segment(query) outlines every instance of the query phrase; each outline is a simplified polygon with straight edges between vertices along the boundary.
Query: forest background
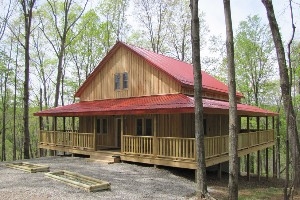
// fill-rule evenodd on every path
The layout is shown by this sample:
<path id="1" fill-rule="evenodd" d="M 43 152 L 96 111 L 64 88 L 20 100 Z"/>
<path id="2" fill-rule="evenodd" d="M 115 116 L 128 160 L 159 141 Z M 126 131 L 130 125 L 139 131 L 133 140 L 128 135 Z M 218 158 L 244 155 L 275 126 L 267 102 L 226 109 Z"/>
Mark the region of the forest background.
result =
<path id="1" fill-rule="evenodd" d="M 29 130 L 29 150 L 31 158 L 39 156 L 38 141 L 39 123 L 38 118 L 33 116 L 34 112 L 56 106 L 69 104 L 78 101 L 73 97 L 76 91 L 114 44 L 118 40 L 149 49 L 155 52 L 167 55 L 186 62 L 191 63 L 190 19 L 189 0 L 107 0 L 95 1 L 53 0 L 37 1 L 32 8 L 32 16 L 29 11 L 30 1 L 3 0 L 1 4 L 0 19 L 0 109 L 1 161 L 20 159 L 24 158 L 25 129 L 23 119 L 28 118 Z M 249 16 L 240 8 L 248 4 L 239 4 L 233 0 L 233 8 L 236 75 L 237 89 L 245 95 L 243 102 L 248 104 L 255 105 L 281 113 L 277 122 L 279 138 L 285 142 L 286 135 L 286 124 L 281 101 L 279 82 L 278 68 L 275 49 L 263 6 L 260 1 L 253 3 L 258 6 L 251 6 Z M 200 18 L 201 58 L 202 68 L 209 73 L 226 83 L 227 74 L 225 40 L 225 26 L 221 0 L 219 5 L 214 3 L 199 5 L 201 11 Z M 296 33 L 292 48 L 292 66 L 290 74 L 293 101 L 299 125 L 300 95 L 300 42 L 299 32 L 296 28 Z M 284 41 L 287 43 L 292 32 L 292 24 L 289 18 L 288 0 L 283 1 L 275 1 L 274 5 L 280 24 Z M 26 74 L 25 55 L 29 51 L 29 81 L 28 88 L 29 92 L 28 117 L 24 113 L 24 97 Z M 282 169 L 285 165 L 285 147 L 284 142 L 279 142 Z M 299 2 L 293 1 L 294 12 L 299 14 Z M 24 16 L 31 18 L 31 28 L 28 32 L 28 24 L 25 23 Z M 296 13 L 295 17 L 296 22 L 300 19 Z M 23 2 L 28 2 L 26 10 Z"/>

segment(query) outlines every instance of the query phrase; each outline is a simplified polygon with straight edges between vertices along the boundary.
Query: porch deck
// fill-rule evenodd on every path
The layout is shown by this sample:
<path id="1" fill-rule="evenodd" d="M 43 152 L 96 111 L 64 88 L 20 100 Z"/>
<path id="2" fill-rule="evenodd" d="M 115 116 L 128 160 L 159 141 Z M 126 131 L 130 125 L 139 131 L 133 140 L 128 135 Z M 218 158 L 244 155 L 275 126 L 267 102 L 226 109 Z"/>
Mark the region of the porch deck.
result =
<path id="1" fill-rule="evenodd" d="M 39 148 L 49 149 L 54 150 L 73 153 L 88 155 L 92 157 L 96 157 L 102 154 L 120 155 L 122 160 L 136 162 L 184 168 L 196 169 L 196 153 L 195 138 L 166 137 L 144 136 L 122 135 L 121 148 L 120 152 L 115 150 L 113 151 L 97 151 L 93 133 L 61 132 L 63 131 L 41 131 Z M 238 155 L 241 156 L 267 148 L 274 145 L 274 130 L 265 130 L 259 131 L 238 134 Z M 230 160 L 228 157 L 229 139 L 227 134 L 223 136 L 207 137 L 205 139 L 206 167 L 210 166 Z"/>

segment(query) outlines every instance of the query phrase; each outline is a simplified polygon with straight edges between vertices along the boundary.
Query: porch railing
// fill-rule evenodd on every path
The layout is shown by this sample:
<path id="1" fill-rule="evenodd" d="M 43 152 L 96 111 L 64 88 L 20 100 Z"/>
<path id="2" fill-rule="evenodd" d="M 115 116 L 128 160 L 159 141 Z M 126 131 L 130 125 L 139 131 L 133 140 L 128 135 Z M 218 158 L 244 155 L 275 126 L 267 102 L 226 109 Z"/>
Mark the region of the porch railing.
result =
<path id="1" fill-rule="evenodd" d="M 94 134 L 92 133 L 82 133 L 67 131 L 40 131 L 40 144 L 54 146 L 59 146 L 69 148 L 76 148 L 81 149 L 94 150 Z"/>
<path id="2" fill-rule="evenodd" d="M 178 158 L 183 159 L 194 159 L 195 157 L 195 143 L 194 138 L 187 138 L 167 137 L 159 137 L 158 136 L 157 141 L 158 142 L 157 149 L 158 147 L 157 156 L 160 157 Z"/>
<path id="3" fill-rule="evenodd" d="M 126 154 L 130 154 L 149 155 L 157 157 L 175 159 L 196 160 L 196 153 L 195 138 L 164 137 L 142 136 L 123 135 L 123 147 L 122 152 Z M 241 150 L 268 143 L 274 141 L 274 130 L 265 130 L 256 132 L 242 133 L 238 134 L 238 150 Z M 205 147 L 205 154 L 206 158 L 210 158 L 229 153 L 228 152 L 229 146 L 229 139 L 228 135 L 224 135 L 224 136 L 206 137 L 204 141 Z"/>
<path id="4" fill-rule="evenodd" d="M 123 151 L 128 153 L 135 154 L 148 155 L 152 155 L 153 153 L 153 137 L 151 136 L 146 136 L 140 137 L 142 136 L 136 136 L 124 135 L 123 138 Z"/>

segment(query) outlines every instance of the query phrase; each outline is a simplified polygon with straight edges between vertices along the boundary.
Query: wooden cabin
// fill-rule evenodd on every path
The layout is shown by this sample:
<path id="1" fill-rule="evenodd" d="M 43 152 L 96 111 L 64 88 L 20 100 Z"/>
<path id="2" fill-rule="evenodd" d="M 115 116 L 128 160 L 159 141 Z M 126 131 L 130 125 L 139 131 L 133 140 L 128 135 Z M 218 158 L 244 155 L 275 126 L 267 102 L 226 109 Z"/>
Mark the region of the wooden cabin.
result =
<path id="1" fill-rule="evenodd" d="M 109 152 L 113 155 L 119 155 L 121 160 L 167 166 L 196 169 L 195 135 L 194 126 L 193 68 L 190 64 L 141 48 L 123 43 L 118 41 L 78 90 L 74 96 L 80 98 L 78 103 L 54 108 L 34 113 L 41 118 L 49 117 L 53 120 L 54 126 L 48 126 L 41 124 L 39 148 L 86 155 L 93 157 Z M 206 165 L 209 166 L 228 161 L 228 111 L 229 107 L 228 98 L 228 86 L 202 71 L 204 119 Z M 278 114 L 251 105 L 241 104 L 242 93 L 237 93 L 238 113 L 240 119 L 238 139 L 238 152 L 239 156 L 247 155 L 274 146 L 274 117 Z M 256 126 L 249 122 L 256 121 Z"/>

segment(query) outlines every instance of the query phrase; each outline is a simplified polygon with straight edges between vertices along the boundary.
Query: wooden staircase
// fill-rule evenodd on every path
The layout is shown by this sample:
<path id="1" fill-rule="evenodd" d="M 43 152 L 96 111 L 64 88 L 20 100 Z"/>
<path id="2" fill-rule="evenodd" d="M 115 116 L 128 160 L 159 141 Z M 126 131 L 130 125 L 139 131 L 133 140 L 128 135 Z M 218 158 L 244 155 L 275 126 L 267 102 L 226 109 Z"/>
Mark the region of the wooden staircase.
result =
<path id="1" fill-rule="evenodd" d="M 108 151 L 96 151 L 94 154 L 90 155 L 90 156 L 89 160 L 93 162 L 107 163 L 108 164 L 119 163 L 121 161 L 120 158 L 120 152 Z"/>

